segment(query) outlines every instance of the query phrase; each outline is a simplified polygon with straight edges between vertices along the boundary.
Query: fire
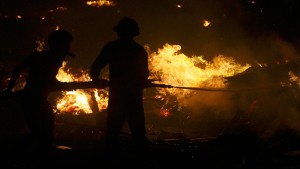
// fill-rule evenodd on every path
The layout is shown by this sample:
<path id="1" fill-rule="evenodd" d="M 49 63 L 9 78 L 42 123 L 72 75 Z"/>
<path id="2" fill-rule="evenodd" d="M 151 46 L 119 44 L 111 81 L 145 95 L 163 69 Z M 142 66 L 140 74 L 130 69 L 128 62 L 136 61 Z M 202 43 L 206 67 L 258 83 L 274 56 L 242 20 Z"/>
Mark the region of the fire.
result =
<path id="1" fill-rule="evenodd" d="M 59 111 L 60 112 L 70 112 L 75 114 L 86 113 L 92 113 L 92 111 L 90 107 L 88 102 L 88 98 L 85 92 L 80 90 L 72 90 L 74 91 L 62 92 L 63 96 L 57 103 L 57 108 Z"/>
<path id="2" fill-rule="evenodd" d="M 204 20 L 203 22 L 203 26 L 206 27 L 210 26 L 211 22 L 207 20 Z"/>
<path id="3" fill-rule="evenodd" d="M 103 0 L 99 0 L 95 1 L 87 1 L 86 4 L 90 6 L 96 7 L 109 6 L 115 6 L 115 3 L 113 1 Z"/>
<path id="4" fill-rule="evenodd" d="M 91 105 L 93 101 L 96 101 L 99 111 L 106 109 L 108 101 L 107 94 L 107 90 L 89 89 L 82 90 L 78 89 L 79 90 L 67 91 L 62 91 L 62 96 L 58 99 L 56 107 L 57 111 L 55 111 L 60 113 L 64 112 L 76 114 L 85 113 L 93 113 L 93 110 L 91 109 L 92 105 Z M 68 62 L 64 62 L 62 67 L 60 68 L 56 77 L 59 81 L 64 82 L 71 82 L 75 81 L 80 82 L 87 81 L 91 81 L 91 79 L 87 71 L 85 71 L 81 70 L 80 75 L 75 76 L 71 73 L 69 68 L 68 70 L 66 66 Z"/>
<path id="5" fill-rule="evenodd" d="M 177 8 L 182 8 L 182 6 L 178 4 L 177 6 L 176 4 Z"/>
<path id="6" fill-rule="evenodd" d="M 180 45 L 173 45 L 165 44 L 162 49 L 160 49 L 156 52 L 151 52 L 149 47 L 145 46 L 149 54 L 149 61 L 150 79 L 159 79 L 161 83 L 168 84 L 175 86 L 201 87 L 220 88 L 226 88 L 224 77 L 232 76 L 242 72 L 249 68 L 251 66 L 247 64 L 243 66 L 235 62 L 235 60 L 231 57 L 226 57 L 222 55 L 216 56 L 212 61 L 208 61 L 203 58 L 203 56 L 195 56 L 189 57 L 182 53 L 180 53 L 181 47 Z M 96 100 L 99 111 L 107 108 L 108 98 L 108 90 L 86 89 L 87 90 L 65 91 L 62 92 L 62 97 L 57 102 L 57 110 L 60 112 L 71 112 L 75 114 L 82 113 L 92 113 L 91 106 L 91 100 Z M 169 88 L 156 88 L 156 99 L 164 100 L 170 104 L 168 97 L 175 97 L 174 103 L 183 98 L 194 93 L 192 90 Z M 59 70 L 57 77 L 58 80 L 63 82 L 84 81 L 91 81 L 87 71 L 80 71 L 77 76 L 73 75 L 70 70 L 66 68 L 66 61 Z M 161 113 L 164 117 L 168 117 L 171 110 L 164 108 L 165 104 L 161 106 Z"/>
<path id="7" fill-rule="evenodd" d="M 167 84 L 171 84 L 174 86 L 204 87 L 221 88 L 225 88 L 225 82 L 224 77 L 232 76 L 236 74 L 240 73 L 244 71 L 251 66 L 247 64 L 243 66 L 235 62 L 235 60 L 231 57 L 226 57 L 222 55 L 217 56 L 210 62 L 204 59 L 203 60 L 203 56 L 195 56 L 189 57 L 182 53 L 180 53 L 181 47 L 180 45 L 173 45 L 165 44 L 163 49 L 158 49 L 158 52 L 150 53 L 149 58 L 149 68 L 152 74 L 151 73 L 152 78 L 157 79 L 161 79 L 161 82 Z M 172 95 L 179 97 L 183 97 L 193 92 L 189 90 L 169 88 L 171 89 L 160 89 L 160 93 L 164 93 L 167 92 Z"/>
<path id="8" fill-rule="evenodd" d="M 297 76 L 291 71 L 288 73 L 290 78 L 290 82 L 293 83 L 298 84 L 296 85 L 300 86 L 300 78 Z M 290 85 L 292 84 L 287 84 Z"/>
<path id="9" fill-rule="evenodd" d="M 161 109 L 161 111 L 160 112 L 163 117 L 168 117 L 170 115 L 170 111 L 167 109 Z"/>

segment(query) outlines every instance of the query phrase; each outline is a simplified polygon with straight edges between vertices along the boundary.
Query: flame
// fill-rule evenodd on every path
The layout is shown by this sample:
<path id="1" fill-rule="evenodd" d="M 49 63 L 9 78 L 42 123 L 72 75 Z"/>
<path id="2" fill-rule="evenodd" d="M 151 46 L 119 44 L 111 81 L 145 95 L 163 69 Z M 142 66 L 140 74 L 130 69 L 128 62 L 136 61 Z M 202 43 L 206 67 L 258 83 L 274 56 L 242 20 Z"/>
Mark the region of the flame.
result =
<path id="1" fill-rule="evenodd" d="M 108 101 L 107 94 L 107 90 L 89 89 L 82 90 L 78 89 L 79 90 L 67 91 L 62 91 L 62 95 L 57 101 L 56 108 L 55 112 L 63 113 L 64 112 L 76 114 L 85 113 L 93 113 L 93 110 L 91 109 L 92 105 L 91 105 L 93 101 L 96 101 L 98 109 L 97 111 L 102 111 L 100 110 L 106 109 Z M 88 76 L 88 71 L 81 70 L 79 75 L 76 76 L 70 72 L 72 70 L 67 68 L 67 62 L 63 62 L 63 64 L 61 68 L 60 68 L 56 77 L 59 81 L 64 82 L 71 82 L 75 81 L 80 82 L 87 81 L 91 81 L 91 79 L 89 75 Z"/>
<path id="2" fill-rule="evenodd" d="M 76 115 L 82 113 L 92 113 L 92 111 L 90 107 L 88 102 L 88 98 L 85 92 L 80 90 L 76 90 L 71 91 L 63 92 L 63 96 L 57 103 L 57 108 L 59 111 L 60 112 L 70 112 Z"/>
<path id="3" fill-rule="evenodd" d="M 86 4 L 90 6 L 96 7 L 109 6 L 115 6 L 115 3 L 113 1 L 103 0 L 100 0 L 96 1 L 87 1 Z"/>
<path id="4" fill-rule="evenodd" d="M 171 114 L 170 113 L 169 109 L 163 109 L 163 107 L 160 111 L 160 113 L 163 117 L 167 117 Z"/>
<path id="5" fill-rule="evenodd" d="M 210 26 L 211 22 L 207 20 L 204 20 L 203 22 L 203 26 L 206 27 Z"/>
<path id="6" fill-rule="evenodd" d="M 299 87 L 300 85 L 300 78 L 297 76 L 291 71 L 289 72 L 288 72 L 290 79 L 290 81 L 291 83 L 287 85 L 290 85 L 288 86 L 292 85 L 292 83 L 297 84 Z"/>
<path id="7" fill-rule="evenodd" d="M 243 66 L 235 62 L 235 60 L 231 57 L 226 57 L 222 55 L 217 56 L 210 62 L 204 59 L 203 60 L 203 56 L 195 56 L 189 57 L 182 53 L 180 53 L 181 47 L 180 45 L 173 45 L 165 44 L 162 49 L 158 49 L 158 52 L 150 53 L 149 56 L 149 68 L 151 71 L 151 78 L 157 79 L 161 79 L 161 82 L 167 84 L 171 84 L 174 86 L 202 87 L 225 88 L 225 82 L 224 77 L 232 76 L 242 72 L 250 67 L 249 63 Z M 191 90 L 169 88 L 171 89 L 160 89 L 160 93 L 163 94 L 168 93 L 179 98 L 191 94 Z"/>
<path id="8" fill-rule="evenodd" d="M 243 66 L 235 62 L 235 60 L 231 57 L 226 57 L 222 55 L 216 56 L 212 61 L 208 61 L 203 58 L 203 56 L 193 56 L 189 57 L 180 52 L 182 46 L 178 45 L 173 45 L 165 44 L 162 49 L 160 49 L 156 52 L 151 52 L 148 46 L 145 47 L 149 54 L 149 61 L 150 79 L 160 79 L 163 84 L 170 84 L 174 86 L 203 87 L 224 88 L 226 87 L 224 77 L 232 76 L 242 72 L 249 68 L 251 66 L 247 64 Z M 108 90 L 86 89 L 86 90 L 62 91 L 62 97 L 58 99 L 56 108 L 60 112 L 71 112 L 75 114 L 82 113 L 92 113 L 91 106 L 91 99 L 96 100 L 99 111 L 107 108 L 108 98 Z M 158 88 L 155 95 L 157 99 L 165 100 L 167 102 L 161 106 L 161 113 L 164 117 L 168 117 L 173 108 L 171 109 L 165 108 L 167 104 L 172 104 L 185 97 L 194 93 L 190 90 L 171 88 Z M 64 62 L 62 67 L 58 70 L 57 79 L 62 82 L 83 81 L 91 81 L 87 71 L 80 70 L 76 77 L 67 66 L 67 62 Z M 170 97 L 173 97 L 177 99 L 167 99 Z"/>

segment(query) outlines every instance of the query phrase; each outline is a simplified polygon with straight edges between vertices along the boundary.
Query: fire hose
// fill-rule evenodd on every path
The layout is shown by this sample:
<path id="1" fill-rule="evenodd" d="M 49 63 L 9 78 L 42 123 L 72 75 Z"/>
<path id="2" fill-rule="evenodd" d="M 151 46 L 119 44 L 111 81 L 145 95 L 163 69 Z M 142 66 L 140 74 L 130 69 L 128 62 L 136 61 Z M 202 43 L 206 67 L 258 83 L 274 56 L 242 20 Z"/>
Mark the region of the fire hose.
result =
<path id="1" fill-rule="evenodd" d="M 148 86 L 153 87 L 168 88 L 177 88 L 181 89 L 196 90 L 206 91 L 219 92 L 234 92 L 234 90 L 225 89 L 219 88 L 207 88 L 191 87 L 175 86 L 172 85 L 160 84 L 153 83 Z"/>
<path id="2" fill-rule="evenodd" d="M 100 80 L 95 81 L 77 82 L 56 82 L 56 83 L 51 86 L 53 87 L 48 88 L 46 92 L 65 91 L 69 91 L 78 89 L 82 89 L 95 88 L 102 89 L 108 87 L 109 85 L 108 81 L 100 79 Z M 16 90 L 16 91 L 9 92 L 11 91 L 4 91 L 0 92 L 0 100 L 3 99 L 18 97 L 24 95 L 25 91 L 26 90 Z"/>
<path id="3" fill-rule="evenodd" d="M 100 79 L 95 81 L 79 82 L 56 82 L 58 83 L 52 86 L 55 86 L 47 91 L 51 92 L 58 91 L 67 91 L 79 89 L 85 89 L 92 88 L 103 89 L 109 87 L 110 85 L 109 81 L 104 79 Z M 253 88 L 235 89 L 215 88 L 210 88 L 192 87 L 176 86 L 165 84 L 152 83 L 150 80 L 144 87 L 145 88 L 157 87 L 160 88 L 174 88 L 192 90 L 206 91 L 215 92 L 243 92 L 259 90 L 273 90 L 274 88 L 267 87 L 259 88 Z M 24 90 L 16 90 L 18 91 L 8 92 L 0 92 L 0 99 L 4 99 L 14 97 L 18 97 L 24 94 Z M 277 89 L 279 88 L 278 86 Z"/>
<path id="4" fill-rule="evenodd" d="M 218 92 L 247 92 L 259 90 L 271 90 L 275 89 L 284 88 L 280 86 L 272 87 L 268 86 L 257 88 L 242 88 L 238 89 L 214 88 L 195 87 L 191 87 L 177 86 L 162 84 L 151 83 L 149 86 L 150 87 L 171 88 L 176 88 L 180 89 L 195 90 L 203 91 Z"/>

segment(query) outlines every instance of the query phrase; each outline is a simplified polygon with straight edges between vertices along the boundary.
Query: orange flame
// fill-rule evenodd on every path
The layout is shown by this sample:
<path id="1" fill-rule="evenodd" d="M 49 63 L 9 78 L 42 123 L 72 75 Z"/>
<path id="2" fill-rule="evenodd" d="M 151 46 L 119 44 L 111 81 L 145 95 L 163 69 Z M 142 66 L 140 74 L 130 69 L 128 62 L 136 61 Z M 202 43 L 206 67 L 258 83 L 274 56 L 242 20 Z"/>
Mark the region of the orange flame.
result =
<path id="1" fill-rule="evenodd" d="M 115 3 L 113 1 L 103 0 L 99 0 L 95 1 L 87 1 L 86 4 L 90 6 L 96 7 L 109 6 L 115 6 Z"/>
<path id="2" fill-rule="evenodd" d="M 162 109 L 161 108 L 160 113 L 163 117 L 168 117 L 170 115 L 170 111 L 167 109 Z"/>
<path id="3" fill-rule="evenodd" d="M 72 114 L 89 113 L 93 113 L 91 106 L 92 99 L 97 102 L 97 104 L 99 111 L 106 109 L 108 101 L 107 95 L 107 91 L 106 90 L 88 89 L 83 90 L 77 89 L 79 90 L 67 91 L 62 91 L 62 97 L 58 99 L 56 107 L 59 113 L 65 112 L 74 113 Z M 64 62 L 62 67 L 60 68 L 56 77 L 59 81 L 65 82 L 82 81 L 91 81 L 91 79 L 87 71 L 85 71 L 81 70 L 81 74 L 77 77 L 70 73 L 70 69 L 66 69 L 67 62 Z"/>
<path id="4" fill-rule="evenodd" d="M 232 76 L 242 72 L 250 67 L 249 63 L 243 66 L 235 62 L 235 60 L 231 57 L 226 57 L 222 55 L 217 56 L 210 62 L 204 59 L 203 60 L 203 56 L 195 56 L 189 57 L 182 53 L 180 53 L 181 47 L 180 45 L 173 45 L 165 44 L 163 49 L 158 49 L 158 52 L 151 53 L 149 56 L 149 65 L 152 75 L 151 73 L 152 78 L 157 79 L 161 79 L 161 83 L 170 84 L 174 86 L 202 87 L 222 88 L 226 87 L 224 77 Z M 160 89 L 160 93 L 163 94 L 167 92 L 170 94 L 179 98 L 191 94 L 191 90 L 168 88 L 170 89 Z"/>
<path id="5" fill-rule="evenodd" d="M 210 62 L 204 59 L 203 56 L 195 56 L 189 57 L 182 53 L 180 53 L 181 47 L 180 45 L 173 45 L 165 44 L 162 49 L 160 49 L 156 52 L 151 52 L 149 47 L 145 46 L 149 54 L 149 69 L 151 73 L 150 78 L 155 79 L 161 79 L 161 82 L 165 84 L 170 84 L 174 86 L 203 87 L 226 88 L 224 78 L 225 77 L 231 76 L 243 72 L 251 66 L 247 64 L 243 66 L 235 62 L 235 60 L 231 57 L 226 57 L 222 55 L 217 56 Z M 76 114 L 81 113 L 92 113 L 89 102 L 90 99 L 96 99 L 98 105 L 99 111 L 107 108 L 108 98 L 108 90 L 86 89 L 88 90 L 81 90 L 62 92 L 62 97 L 57 102 L 57 109 L 61 112 L 72 112 Z M 58 80 L 63 82 L 82 81 L 90 81 L 91 79 L 86 71 L 81 70 L 80 76 L 76 77 L 71 73 L 70 69 L 66 69 L 66 61 L 59 70 L 57 77 Z M 179 100 L 191 94 L 193 94 L 191 90 L 170 88 L 159 88 L 157 91 L 156 98 L 166 98 L 171 95 Z M 161 112 L 166 118 L 171 111 L 166 109 L 161 109 Z"/>
<path id="6" fill-rule="evenodd" d="M 211 22 L 207 20 L 204 20 L 203 22 L 203 26 L 206 27 L 210 26 Z"/>

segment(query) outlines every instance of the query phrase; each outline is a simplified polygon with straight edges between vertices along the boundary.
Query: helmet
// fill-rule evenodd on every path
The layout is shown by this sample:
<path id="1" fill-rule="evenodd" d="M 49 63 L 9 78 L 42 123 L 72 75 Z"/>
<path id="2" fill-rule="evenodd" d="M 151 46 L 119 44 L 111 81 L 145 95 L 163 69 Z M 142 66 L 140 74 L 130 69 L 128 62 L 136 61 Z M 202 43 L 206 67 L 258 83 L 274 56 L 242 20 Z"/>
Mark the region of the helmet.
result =
<path id="1" fill-rule="evenodd" d="M 48 37 L 48 44 L 50 48 L 54 46 L 65 44 L 69 44 L 73 39 L 73 37 L 71 33 L 65 30 L 56 30 L 52 32 L 51 32 L 49 36 Z"/>
<path id="2" fill-rule="evenodd" d="M 113 29 L 113 30 L 121 35 L 134 36 L 140 35 L 139 34 L 139 28 L 137 23 L 134 19 L 127 17 L 122 18 L 119 22 L 118 25 L 116 25 Z"/>

